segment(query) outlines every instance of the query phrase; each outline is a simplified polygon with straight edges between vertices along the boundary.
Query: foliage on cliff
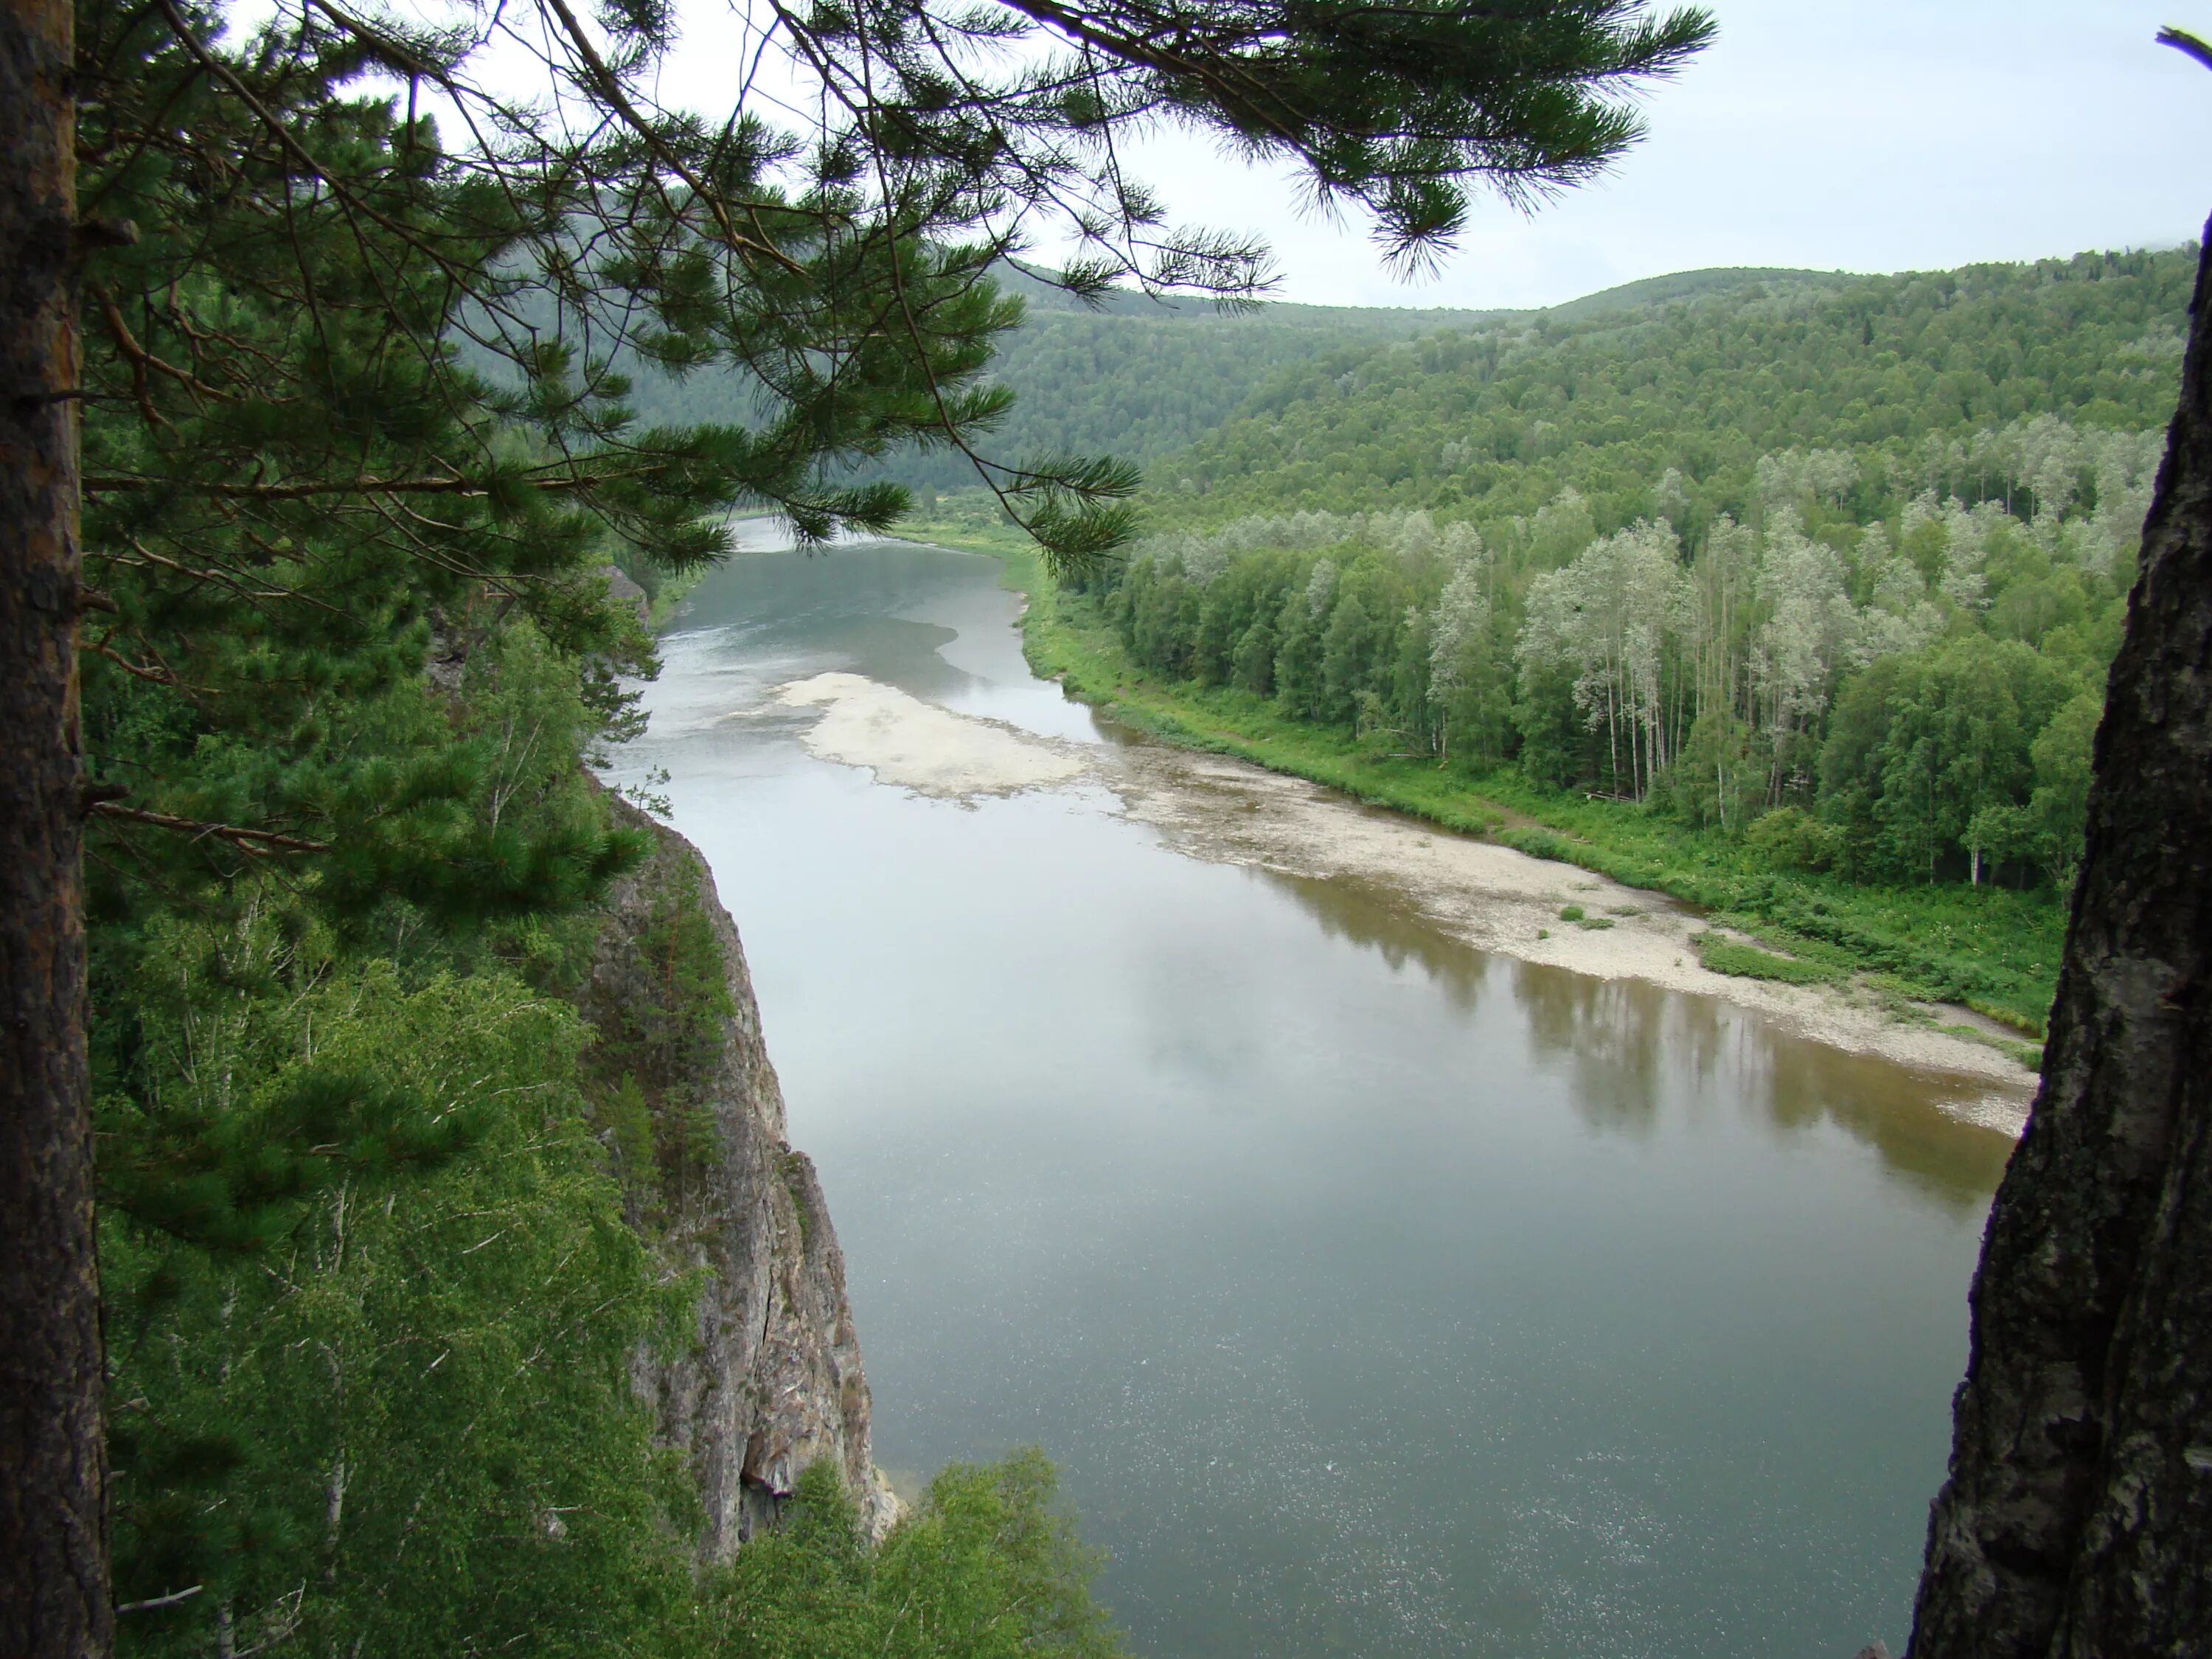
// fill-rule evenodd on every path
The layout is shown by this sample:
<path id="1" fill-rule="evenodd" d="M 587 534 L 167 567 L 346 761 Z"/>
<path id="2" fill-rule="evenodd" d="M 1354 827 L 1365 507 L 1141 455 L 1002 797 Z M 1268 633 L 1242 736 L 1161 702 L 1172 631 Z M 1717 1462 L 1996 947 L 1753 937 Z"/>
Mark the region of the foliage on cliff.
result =
<path id="1" fill-rule="evenodd" d="M 574 1011 L 611 879 L 635 866 L 651 837 L 616 823 L 582 767 L 636 721 L 620 676 L 653 671 L 649 641 L 604 589 L 606 562 L 682 572 L 720 546 L 716 514 L 739 495 L 866 516 L 889 499 L 811 483 L 820 456 L 899 422 L 900 389 L 801 413 L 805 434 L 643 428 L 620 405 L 620 384 L 565 347 L 538 342 L 518 380 L 454 343 L 514 320 L 489 319 L 539 234 L 577 204 L 519 199 L 454 161 L 430 123 L 356 88 L 365 59 L 330 21 L 221 50 L 211 13 L 86 7 L 85 197 L 140 228 L 89 276 L 83 729 L 88 753 L 90 1048 L 106 1306 L 115 1594 L 125 1652 L 706 1652 L 690 1561 L 698 1500 L 634 1387 L 640 1357 L 696 1341 L 695 1284 L 655 1257 L 617 1176 L 625 1158 L 691 1166 L 712 1157 L 702 1048 L 720 1046 L 726 967 L 698 884 L 663 893 L 638 942 L 665 975 L 592 1027 Z M 980 289 L 939 318 L 973 351 L 994 313 Z"/>
<path id="2" fill-rule="evenodd" d="M 1070 1521 L 1054 1504 L 1054 1474 L 1041 1454 L 1029 1449 L 995 1465 L 951 1465 L 934 1479 L 915 1511 L 878 1547 L 869 1547 L 850 1496 L 824 1467 L 808 1471 L 782 1528 L 750 1547 L 708 1589 L 708 1620 L 718 1651 L 736 1659 L 1113 1659 L 1127 1651 L 1088 1589 L 1099 1560 L 1079 1545 Z"/>

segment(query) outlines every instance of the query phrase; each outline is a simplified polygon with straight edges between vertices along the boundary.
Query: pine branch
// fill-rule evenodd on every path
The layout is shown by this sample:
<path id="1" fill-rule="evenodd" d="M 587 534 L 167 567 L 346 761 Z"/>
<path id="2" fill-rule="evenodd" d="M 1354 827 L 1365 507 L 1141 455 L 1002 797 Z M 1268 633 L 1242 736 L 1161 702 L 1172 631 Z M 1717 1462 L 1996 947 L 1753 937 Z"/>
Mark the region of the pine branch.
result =
<path id="1" fill-rule="evenodd" d="M 179 480 L 129 475 L 106 475 L 85 477 L 82 488 L 89 495 L 143 489 L 166 489 L 214 498 L 258 501 L 298 500 L 342 495 L 441 494 L 475 496 L 490 493 L 485 481 L 464 476 L 443 477 L 374 477 L 270 485 L 252 485 L 210 481 Z M 593 475 L 522 479 L 538 490 L 564 492 L 597 488 L 611 481 Z"/>
<path id="2" fill-rule="evenodd" d="M 170 363 L 143 347 L 130 331 L 117 301 L 96 283 L 88 286 L 116 345 L 132 367 L 135 395 L 148 424 L 170 424 L 151 405 L 148 376 L 149 371 L 167 375 L 192 392 L 226 402 L 235 402 L 234 395 L 207 385 L 195 374 Z"/>
<path id="3" fill-rule="evenodd" d="M 231 842 L 243 852 L 265 857 L 270 849 L 305 853 L 326 853 L 331 850 L 330 844 L 265 830 L 198 821 L 124 805 L 113 800 L 94 800 L 88 809 L 93 814 L 201 836 L 214 836 Z"/>

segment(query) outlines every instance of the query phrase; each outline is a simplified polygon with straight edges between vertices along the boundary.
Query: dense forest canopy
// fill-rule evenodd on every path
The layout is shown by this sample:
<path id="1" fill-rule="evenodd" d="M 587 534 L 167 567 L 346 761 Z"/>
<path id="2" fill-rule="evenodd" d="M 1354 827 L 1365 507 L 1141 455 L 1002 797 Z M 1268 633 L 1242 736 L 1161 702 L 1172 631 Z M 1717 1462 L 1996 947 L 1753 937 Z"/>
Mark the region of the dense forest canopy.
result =
<path id="1" fill-rule="evenodd" d="M 1691 533 L 1723 510 L 1742 518 L 1754 503 L 1759 458 L 1792 449 L 1873 450 L 1915 469 L 1927 488 L 1975 503 L 1996 487 L 1966 452 L 1975 435 L 2037 413 L 2060 415 L 2083 429 L 2137 431 L 2162 427 L 2172 413 L 2194 249 L 2118 253 L 1853 280 L 1796 278 L 1596 317 L 1540 315 L 1379 347 L 1345 349 L 1279 371 L 1235 419 L 1152 472 L 1157 517 L 1205 522 L 1249 512 L 1417 507 L 1492 522 L 1534 512 L 1565 486 L 1578 489 L 1607 532 L 1674 505 L 1656 493 L 1670 470 L 1678 474 Z"/>

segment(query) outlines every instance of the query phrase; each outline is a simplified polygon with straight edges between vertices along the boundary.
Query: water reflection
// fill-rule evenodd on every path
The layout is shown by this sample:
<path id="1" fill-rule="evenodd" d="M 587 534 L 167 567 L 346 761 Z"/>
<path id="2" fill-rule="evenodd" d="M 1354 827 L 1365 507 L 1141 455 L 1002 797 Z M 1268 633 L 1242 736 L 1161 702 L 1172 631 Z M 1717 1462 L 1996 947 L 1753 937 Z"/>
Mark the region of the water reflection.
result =
<path id="1" fill-rule="evenodd" d="M 1942 1103 L 1977 1099 L 1984 1087 L 1972 1077 L 1919 1072 L 1802 1038 L 1717 998 L 1680 994 L 1635 980 L 1605 981 L 1542 964 L 1492 958 L 1455 940 L 1421 917 L 1404 896 L 1352 877 L 1316 878 L 1266 870 L 1263 878 L 1310 913 L 1326 934 L 1376 951 L 1395 973 L 1418 969 L 1462 1015 L 1472 1015 L 1493 971 L 1505 974 L 1537 1053 L 1570 1073 L 1573 1108 L 1596 1129 L 1646 1134 L 1670 1091 L 1668 1074 L 1686 1079 L 1685 1110 L 1717 1098 L 1751 1103 L 1779 1128 L 1804 1132 L 1831 1124 L 1877 1152 L 1886 1166 L 1962 1215 L 1979 1212 L 2000 1178 L 2013 1144 L 2010 1137 L 1944 1113 Z"/>
<path id="2" fill-rule="evenodd" d="M 1474 1013 L 1493 960 L 1461 944 L 1411 911 L 1402 897 L 1353 877 L 1312 878 L 1264 868 L 1259 872 L 1269 884 L 1295 898 L 1319 923 L 1326 937 L 1343 939 L 1376 951 L 1395 973 L 1416 966 L 1462 1015 Z"/>

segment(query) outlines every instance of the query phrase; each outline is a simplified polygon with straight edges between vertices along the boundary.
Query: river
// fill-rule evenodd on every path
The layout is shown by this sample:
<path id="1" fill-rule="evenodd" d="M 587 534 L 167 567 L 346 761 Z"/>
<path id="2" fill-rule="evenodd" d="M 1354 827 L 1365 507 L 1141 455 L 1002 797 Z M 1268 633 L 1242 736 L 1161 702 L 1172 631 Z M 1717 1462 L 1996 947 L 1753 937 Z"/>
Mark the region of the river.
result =
<path id="1" fill-rule="evenodd" d="M 700 845 L 742 930 L 796 1144 L 817 1159 L 839 1231 L 873 1393 L 878 1456 L 904 1483 L 945 1462 L 1041 1443 L 1057 1462 L 1088 1540 L 1111 1552 L 1099 1591 L 1146 1655 L 1266 1659 L 1850 1656 L 1877 1637 L 1899 1648 L 1966 1342 L 1966 1288 L 2008 1139 L 1939 1110 L 1956 1080 L 1820 1046 L 1717 1000 L 1475 952 L 1372 884 L 1308 879 L 1190 855 L 1092 775 L 964 800 L 916 793 L 806 747 L 823 710 L 781 701 L 778 687 L 840 672 L 1079 756 L 1134 744 L 1028 672 L 994 560 L 908 544 L 738 556 L 700 586 L 665 641 L 648 734 L 617 757 L 617 783 L 665 771 L 674 825 Z"/>

